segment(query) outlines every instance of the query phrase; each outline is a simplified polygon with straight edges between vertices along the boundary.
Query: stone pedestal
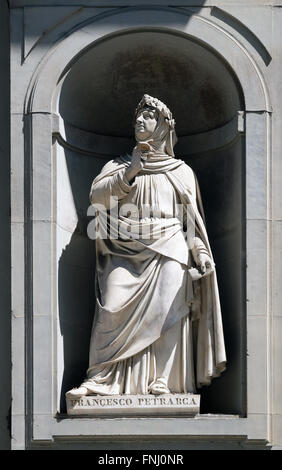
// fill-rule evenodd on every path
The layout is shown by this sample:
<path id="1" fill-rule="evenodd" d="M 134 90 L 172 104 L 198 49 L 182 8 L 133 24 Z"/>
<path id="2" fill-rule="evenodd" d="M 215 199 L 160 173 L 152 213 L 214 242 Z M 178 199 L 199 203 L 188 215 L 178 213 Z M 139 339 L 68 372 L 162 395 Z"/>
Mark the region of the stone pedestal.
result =
<path id="1" fill-rule="evenodd" d="M 169 415 L 194 416 L 199 413 L 200 405 L 200 395 L 188 394 L 166 394 L 161 396 L 149 395 L 121 395 L 103 396 L 91 395 L 79 398 L 73 398 L 67 397 L 67 413 L 70 415 L 89 415 L 93 416 L 112 415 L 135 415 Z"/>

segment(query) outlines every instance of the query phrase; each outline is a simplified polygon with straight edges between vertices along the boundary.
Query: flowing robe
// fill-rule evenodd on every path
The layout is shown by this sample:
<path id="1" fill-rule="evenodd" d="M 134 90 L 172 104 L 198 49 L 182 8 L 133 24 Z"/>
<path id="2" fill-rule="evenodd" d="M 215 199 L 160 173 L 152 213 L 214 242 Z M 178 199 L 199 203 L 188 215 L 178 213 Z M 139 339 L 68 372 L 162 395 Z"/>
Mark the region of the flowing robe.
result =
<path id="1" fill-rule="evenodd" d="M 111 232 L 111 237 L 101 237 L 96 240 L 97 266 L 96 287 L 97 303 L 91 338 L 87 378 L 83 384 L 92 394 L 148 394 L 155 383 L 161 383 L 173 393 L 195 392 L 197 387 L 207 384 L 225 369 L 225 353 L 220 306 L 215 272 L 199 281 L 192 282 L 188 269 L 195 264 L 188 241 L 189 231 L 194 235 L 194 250 L 203 250 L 212 258 L 204 223 L 199 211 L 197 199 L 197 185 L 192 171 L 183 161 L 167 156 L 158 156 L 147 161 L 131 185 L 126 179 L 125 171 L 130 162 L 130 157 L 119 158 L 106 164 L 101 173 L 92 184 L 90 198 L 96 208 L 105 207 L 108 212 L 99 211 L 101 225 Z M 117 202 L 118 215 L 114 217 L 111 213 L 113 197 Z M 188 229 L 186 234 L 183 229 L 182 213 L 179 204 L 184 208 L 184 222 Z M 135 214 L 130 204 L 134 204 L 138 210 Z"/>

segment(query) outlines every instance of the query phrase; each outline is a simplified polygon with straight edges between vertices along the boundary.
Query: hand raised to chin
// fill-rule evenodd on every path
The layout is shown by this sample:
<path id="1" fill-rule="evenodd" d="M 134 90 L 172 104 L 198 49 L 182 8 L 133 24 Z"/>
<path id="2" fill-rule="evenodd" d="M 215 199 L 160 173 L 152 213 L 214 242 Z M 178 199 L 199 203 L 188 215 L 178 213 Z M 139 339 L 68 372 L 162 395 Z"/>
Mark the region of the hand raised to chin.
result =
<path id="1" fill-rule="evenodd" d="M 131 162 L 127 169 L 126 168 L 125 174 L 128 181 L 131 182 L 143 167 L 143 164 L 141 158 L 142 158 L 142 154 L 140 150 L 138 150 L 138 145 L 134 147 L 132 154 Z"/>

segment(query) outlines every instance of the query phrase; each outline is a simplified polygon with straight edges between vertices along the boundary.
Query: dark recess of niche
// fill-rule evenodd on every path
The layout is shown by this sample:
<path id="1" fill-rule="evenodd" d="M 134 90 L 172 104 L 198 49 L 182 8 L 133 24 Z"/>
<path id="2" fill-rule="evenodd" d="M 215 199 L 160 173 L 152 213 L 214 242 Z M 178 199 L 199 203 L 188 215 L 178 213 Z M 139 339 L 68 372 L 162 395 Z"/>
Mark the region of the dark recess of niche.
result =
<path id="1" fill-rule="evenodd" d="M 245 374 L 244 271 L 245 264 L 244 225 L 244 136 L 226 148 L 203 154 L 196 154 L 186 160 L 198 177 L 202 194 L 209 236 L 216 261 L 222 308 L 228 364 L 226 372 L 209 386 L 201 388 L 201 413 L 217 413 L 245 415 Z M 95 307 L 94 278 L 95 260 L 94 243 L 87 239 L 86 230 L 87 222 L 86 211 L 89 205 L 88 194 L 92 180 L 100 171 L 105 162 L 87 155 L 81 156 L 67 149 L 66 158 L 75 205 L 79 218 L 78 225 L 59 262 L 59 311 L 61 331 L 63 335 L 65 367 L 61 392 L 61 412 L 65 412 L 65 392 L 83 380 L 88 363 L 88 353 L 92 319 Z M 216 90 L 211 86 L 197 92 L 205 109 L 201 111 L 209 121 L 209 126 L 213 129 L 214 109 L 226 101 L 218 99 L 219 86 L 214 83 Z M 76 95 L 77 86 L 71 71 L 68 76 L 68 80 L 62 89 L 60 108 L 65 117 L 73 115 L 72 101 Z M 226 71 L 229 76 L 233 94 L 237 90 L 238 96 L 232 101 L 231 113 L 244 109 L 241 91 L 234 77 L 227 66 Z M 100 108 L 103 123 L 108 126 L 107 116 L 115 107 L 115 99 L 111 104 L 111 94 L 107 94 L 108 105 Z M 153 95 L 163 98 L 165 84 L 159 90 L 155 87 Z M 86 87 L 88 83 L 80 68 L 80 77 Z M 198 78 L 194 85 L 204 83 Z M 206 69 L 202 63 L 201 74 Z M 76 99 L 76 106 L 83 104 Z M 148 92 L 148 87 L 144 85 L 144 91 Z M 91 93 L 84 89 L 83 93 Z M 119 115 L 110 118 L 116 119 Z M 84 263 L 81 267 L 81 258 Z M 182 99 L 176 96 L 176 100 Z"/>

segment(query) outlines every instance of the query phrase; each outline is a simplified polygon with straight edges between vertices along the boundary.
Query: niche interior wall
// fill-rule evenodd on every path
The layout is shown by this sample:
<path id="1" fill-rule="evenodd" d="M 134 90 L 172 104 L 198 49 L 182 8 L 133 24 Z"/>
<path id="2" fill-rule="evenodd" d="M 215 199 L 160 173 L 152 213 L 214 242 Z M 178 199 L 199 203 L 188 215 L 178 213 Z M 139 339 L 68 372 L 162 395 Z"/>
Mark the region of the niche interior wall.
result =
<path id="1" fill-rule="evenodd" d="M 171 31 L 137 30 L 110 36 L 90 46 L 75 59 L 58 84 L 57 111 L 60 121 L 55 158 L 57 181 L 56 193 L 57 209 L 58 291 L 58 320 L 59 324 L 58 345 L 58 395 L 60 399 L 59 412 L 65 412 L 65 392 L 82 382 L 88 366 L 89 339 L 95 308 L 94 280 L 95 264 L 94 244 L 87 236 L 89 193 L 92 181 L 107 161 L 121 154 L 130 153 L 134 146 L 133 118 L 135 107 L 145 92 L 157 97 L 169 105 L 176 120 L 178 143 L 175 149 L 176 155 L 191 165 L 199 180 L 220 283 L 225 335 L 228 354 L 228 369 L 221 380 L 202 390 L 202 412 L 245 415 L 245 310 L 243 300 L 245 261 L 244 234 L 244 129 L 239 130 L 240 114 L 244 108 L 244 100 L 240 85 L 229 66 L 213 51 L 197 41 Z"/>

